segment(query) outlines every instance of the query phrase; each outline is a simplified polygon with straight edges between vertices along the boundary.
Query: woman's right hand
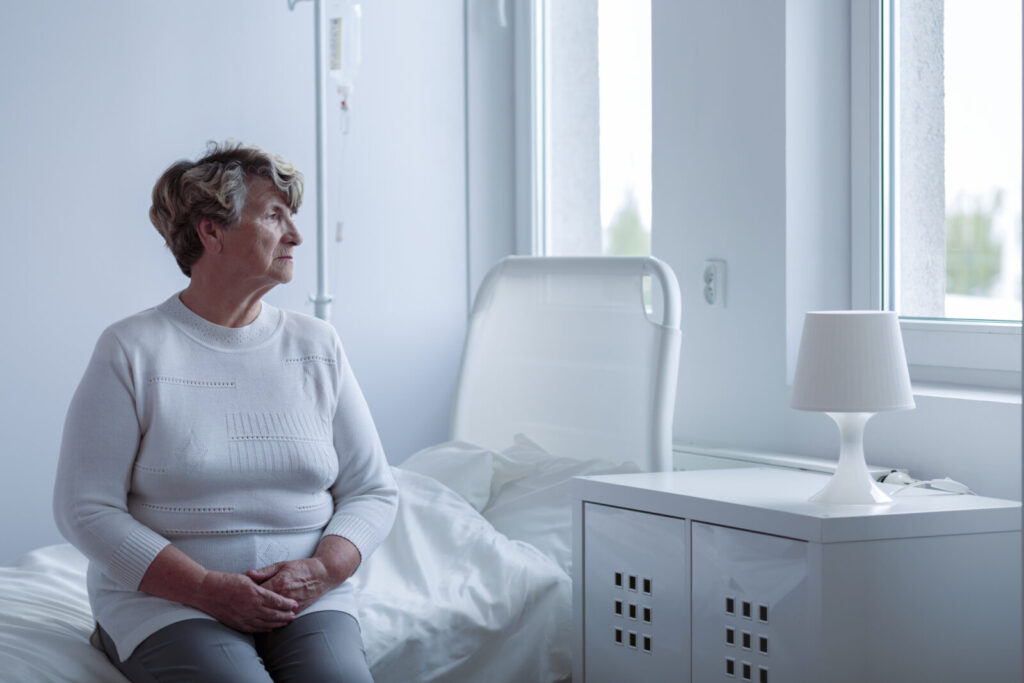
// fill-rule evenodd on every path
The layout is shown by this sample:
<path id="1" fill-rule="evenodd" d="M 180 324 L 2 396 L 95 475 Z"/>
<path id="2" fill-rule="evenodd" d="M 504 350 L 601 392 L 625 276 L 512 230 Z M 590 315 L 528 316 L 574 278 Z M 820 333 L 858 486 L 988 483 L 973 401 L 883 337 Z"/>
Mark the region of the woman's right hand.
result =
<path id="1" fill-rule="evenodd" d="M 292 622 L 298 609 L 298 602 L 262 587 L 245 575 L 207 570 L 170 543 L 160 551 L 148 567 L 139 586 L 139 590 L 162 598 L 195 607 L 230 627 L 243 632 L 266 632 Z"/>
<path id="2" fill-rule="evenodd" d="M 195 606 L 227 626 L 243 632 L 266 632 L 286 625 L 294 621 L 298 603 L 260 586 L 245 575 L 213 571 L 208 571 L 200 584 L 198 594 L 195 599 Z"/>

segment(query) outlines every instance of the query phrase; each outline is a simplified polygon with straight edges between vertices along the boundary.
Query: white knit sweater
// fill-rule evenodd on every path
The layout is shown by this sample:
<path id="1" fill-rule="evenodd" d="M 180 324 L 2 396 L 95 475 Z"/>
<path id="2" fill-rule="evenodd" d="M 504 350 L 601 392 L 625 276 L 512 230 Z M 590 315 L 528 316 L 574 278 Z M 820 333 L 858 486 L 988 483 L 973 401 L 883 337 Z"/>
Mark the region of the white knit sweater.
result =
<path id="1" fill-rule="evenodd" d="M 112 325 L 101 336 L 67 415 L 55 488 L 54 513 L 60 532 L 89 558 L 88 589 L 94 616 L 112 638 L 123 661 L 148 635 L 176 621 L 207 616 L 196 610 L 136 590 L 151 561 L 170 542 L 208 569 L 238 573 L 280 561 L 311 556 L 323 535 L 335 534 L 353 541 L 365 561 L 388 533 L 395 517 L 398 493 L 369 412 L 334 329 L 313 317 L 282 311 L 264 303 L 258 319 L 243 328 L 226 328 L 207 321 L 184 306 L 176 294 L 160 305 Z M 321 598 L 306 611 L 339 610 L 356 614 L 351 588 L 347 581 Z"/>

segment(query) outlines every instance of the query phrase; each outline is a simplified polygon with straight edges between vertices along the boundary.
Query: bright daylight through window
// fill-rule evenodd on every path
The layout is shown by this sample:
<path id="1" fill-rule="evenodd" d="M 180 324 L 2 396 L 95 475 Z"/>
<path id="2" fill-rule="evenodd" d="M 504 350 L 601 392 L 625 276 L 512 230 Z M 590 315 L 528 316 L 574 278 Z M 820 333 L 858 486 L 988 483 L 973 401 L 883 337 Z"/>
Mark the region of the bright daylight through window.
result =
<path id="1" fill-rule="evenodd" d="M 1021 0 L 892 0 L 883 16 L 883 145 L 885 149 L 884 233 L 883 240 L 886 306 L 909 318 L 1021 321 L 1022 258 L 1021 181 Z"/>
<path id="2" fill-rule="evenodd" d="M 580 255 L 650 255 L 651 245 L 651 13 L 650 0 L 536 0 L 541 22 L 539 112 L 543 143 L 538 160 L 541 204 L 535 242 L 540 253 L 555 256 Z"/>

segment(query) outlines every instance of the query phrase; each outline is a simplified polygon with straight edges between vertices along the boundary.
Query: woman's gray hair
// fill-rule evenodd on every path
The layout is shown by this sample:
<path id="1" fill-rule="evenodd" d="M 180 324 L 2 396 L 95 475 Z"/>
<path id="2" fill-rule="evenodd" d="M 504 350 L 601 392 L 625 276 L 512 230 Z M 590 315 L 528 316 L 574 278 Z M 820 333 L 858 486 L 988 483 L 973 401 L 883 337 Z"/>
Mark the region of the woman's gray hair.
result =
<path id="1" fill-rule="evenodd" d="M 241 220 L 247 193 L 247 182 L 254 177 L 267 178 L 285 196 L 292 211 L 297 212 L 303 197 L 303 176 L 287 160 L 256 147 L 234 142 L 219 144 L 210 142 L 204 156 L 196 161 L 180 160 L 169 167 L 154 185 L 149 215 L 152 223 L 164 238 L 183 273 L 190 278 L 192 267 L 204 252 L 197 230 L 198 221 L 204 217 L 229 228 L 237 225 Z"/>

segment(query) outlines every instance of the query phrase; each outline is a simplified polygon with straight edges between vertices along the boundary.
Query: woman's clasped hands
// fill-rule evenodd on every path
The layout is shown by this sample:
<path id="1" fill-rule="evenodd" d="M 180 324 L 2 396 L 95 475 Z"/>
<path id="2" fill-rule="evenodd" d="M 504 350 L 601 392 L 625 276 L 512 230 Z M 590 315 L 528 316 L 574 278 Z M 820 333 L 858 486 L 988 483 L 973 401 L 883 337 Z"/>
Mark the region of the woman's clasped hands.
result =
<path id="1" fill-rule="evenodd" d="M 341 583 L 330 575 L 323 561 L 317 558 L 280 562 L 242 574 L 209 571 L 201 584 L 199 605 L 202 610 L 226 625 L 243 632 L 266 632 L 288 625 L 304 610 L 325 593 Z"/>
<path id="2" fill-rule="evenodd" d="M 224 572 L 210 571 L 205 574 L 196 597 L 196 606 L 225 625 L 243 632 L 267 632 L 290 624 L 300 610 L 297 601 L 262 586 L 246 575 Z"/>

